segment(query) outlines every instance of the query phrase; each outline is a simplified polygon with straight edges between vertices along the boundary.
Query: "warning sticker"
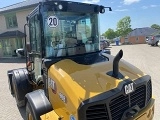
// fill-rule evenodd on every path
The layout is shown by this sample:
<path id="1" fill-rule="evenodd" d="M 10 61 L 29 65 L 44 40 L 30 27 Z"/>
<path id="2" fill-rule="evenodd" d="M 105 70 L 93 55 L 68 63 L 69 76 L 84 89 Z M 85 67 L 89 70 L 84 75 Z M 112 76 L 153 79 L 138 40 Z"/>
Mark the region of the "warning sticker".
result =
<path id="1" fill-rule="evenodd" d="M 51 27 L 55 28 L 56 27 L 59 25 L 59 19 L 55 16 L 49 16 L 47 19 L 48 26 Z"/>

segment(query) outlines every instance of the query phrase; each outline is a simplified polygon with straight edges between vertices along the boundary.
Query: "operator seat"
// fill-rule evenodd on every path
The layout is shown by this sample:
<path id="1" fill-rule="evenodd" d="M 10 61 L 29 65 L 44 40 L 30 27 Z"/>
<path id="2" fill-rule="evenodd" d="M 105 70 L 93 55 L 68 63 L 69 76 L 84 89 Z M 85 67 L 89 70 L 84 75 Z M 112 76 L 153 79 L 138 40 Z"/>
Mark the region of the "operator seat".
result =
<path id="1" fill-rule="evenodd" d="M 64 56 L 66 56 L 66 51 L 64 47 L 64 44 L 61 43 L 57 45 L 58 50 L 57 53 L 57 57 Z"/>
<path id="2" fill-rule="evenodd" d="M 66 40 L 66 44 L 68 51 L 68 55 L 75 55 L 76 53 L 76 48 L 75 48 L 77 43 L 77 39 L 73 38 L 67 38 Z"/>
<path id="3" fill-rule="evenodd" d="M 86 53 L 86 51 L 85 44 L 83 43 L 78 43 L 76 46 L 76 54 L 82 54 Z"/>

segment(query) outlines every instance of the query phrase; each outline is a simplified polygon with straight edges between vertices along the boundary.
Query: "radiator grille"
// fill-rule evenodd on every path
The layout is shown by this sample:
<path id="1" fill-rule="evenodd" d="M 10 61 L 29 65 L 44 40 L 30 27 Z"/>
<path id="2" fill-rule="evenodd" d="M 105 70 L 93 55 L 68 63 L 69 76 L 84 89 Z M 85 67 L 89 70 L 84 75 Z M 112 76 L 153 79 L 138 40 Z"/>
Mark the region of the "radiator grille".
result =
<path id="1" fill-rule="evenodd" d="M 86 114 L 87 120 L 109 120 L 109 118 L 107 110 L 106 104 L 99 104 L 101 105 L 96 105 L 88 107 L 87 111 L 86 109 Z"/>
<path id="2" fill-rule="evenodd" d="M 132 93 L 130 95 L 131 102 L 131 106 L 137 105 L 141 108 L 143 108 L 145 106 L 146 94 L 146 86 L 144 85 L 141 86 L 136 88 L 136 90 Z"/>
<path id="3" fill-rule="evenodd" d="M 120 95 L 119 97 L 112 99 L 109 105 L 110 106 L 110 110 L 112 118 L 112 120 L 120 120 L 123 114 L 123 112 L 129 108 L 129 96 Z"/>
<path id="4" fill-rule="evenodd" d="M 147 84 L 147 104 L 149 102 L 152 96 L 152 89 L 151 80 L 149 80 Z"/>
<path id="5" fill-rule="evenodd" d="M 152 90 L 151 81 L 148 81 L 147 85 L 142 85 L 136 88 L 134 92 L 128 95 L 123 95 L 123 93 L 120 95 L 112 99 L 108 102 L 106 98 L 106 100 L 103 104 L 99 104 L 93 105 L 88 107 L 86 111 L 86 120 L 110 120 L 108 119 L 117 120 L 121 120 L 122 117 L 124 112 L 125 111 L 131 107 L 138 105 L 142 110 L 143 106 L 144 108 L 147 100 L 147 104 L 150 100 L 152 95 Z M 108 105 L 108 110 L 110 110 L 111 111 L 107 111 L 107 107 Z M 109 115 L 110 113 L 110 117 Z"/>

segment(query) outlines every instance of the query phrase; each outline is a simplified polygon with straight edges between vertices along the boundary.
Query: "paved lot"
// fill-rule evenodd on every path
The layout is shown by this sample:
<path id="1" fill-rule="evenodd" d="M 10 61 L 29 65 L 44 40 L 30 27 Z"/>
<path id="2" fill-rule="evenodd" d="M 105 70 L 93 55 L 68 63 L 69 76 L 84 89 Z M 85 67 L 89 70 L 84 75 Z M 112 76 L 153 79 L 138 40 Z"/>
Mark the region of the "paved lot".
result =
<path id="1" fill-rule="evenodd" d="M 20 108 L 19 110 L 17 106 L 14 98 L 10 93 L 8 85 L 7 72 L 7 70 L 12 69 L 20 68 L 25 66 L 24 61 L 26 60 L 22 59 L 19 59 L 16 58 L 12 59 L 0 59 L 0 120 L 25 120 L 22 118 L 25 118 L 25 108 Z"/>
<path id="2" fill-rule="evenodd" d="M 160 86 L 160 48 L 156 47 L 151 47 L 145 44 L 141 44 L 143 45 L 130 45 L 116 46 L 112 46 L 110 47 L 112 56 L 113 55 L 116 55 L 119 50 L 122 49 L 124 53 L 123 58 L 124 59 L 129 62 L 136 66 L 146 73 L 152 76 L 153 88 L 153 93 L 155 96 L 156 100 L 155 115 L 154 120 L 160 120 L 160 112 L 158 111 L 160 103 L 160 96 L 159 92 Z M 25 108 L 18 109 L 18 108 L 16 105 L 15 99 L 12 97 L 9 91 L 8 86 L 7 74 L 6 74 L 8 69 L 20 68 L 24 66 L 25 66 L 24 61 L 23 59 L 18 59 L 14 58 L 16 59 L 9 59 L 11 60 L 5 59 L 0 59 L 0 86 L 1 84 L 0 89 L 0 120 L 24 120 L 25 116 Z"/>
<path id="3" fill-rule="evenodd" d="M 121 48 L 123 51 L 123 59 L 139 68 L 140 69 L 147 74 L 148 74 L 152 77 L 153 95 L 154 95 L 156 99 L 155 112 L 154 120 L 160 120 L 160 86 L 160 48 L 158 47 L 152 47 L 146 44 L 142 44 L 138 45 L 129 45 L 115 46 L 111 46 L 111 54 L 115 56 Z"/>

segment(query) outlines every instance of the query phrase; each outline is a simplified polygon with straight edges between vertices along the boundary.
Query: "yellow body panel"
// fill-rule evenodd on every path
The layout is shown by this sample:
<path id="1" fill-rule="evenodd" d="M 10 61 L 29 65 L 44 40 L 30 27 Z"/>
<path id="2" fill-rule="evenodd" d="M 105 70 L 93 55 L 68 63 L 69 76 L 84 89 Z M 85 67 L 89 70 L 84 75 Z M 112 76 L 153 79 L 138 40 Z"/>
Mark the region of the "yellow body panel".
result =
<path id="1" fill-rule="evenodd" d="M 121 82 L 125 79 L 129 79 L 134 80 L 145 75 L 144 73 L 130 64 L 123 61 L 123 60 L 120 62 L 119 71 L 125 76 L 123 80 L 120 80 L 112 77 L 106 74 L 108 72 L 112 70 L 112 61 L 113 59 L 110 55 L 110 61 L 106 62 L 99 63 L 91 65 L 84 65 L 78 64 L 75 62 L 69 59 L 62 60 L 59 62 L 51 66 L 48 73 L 50 78 L 53 80 L 56 85 L 56 95 L 53 91 L 49 85 L 48 91 L 49 89 L 49 99 L 53 107 L 55 112 L 60 116 L 64 118 L 64 120 L 68 120 L 71 115 L 75 116 L 76 119 L 78 119 L 77 111 L 79 106 L 82 102 L 83 101 L 99 94 L 110 90 L 116 88 L 119 84 Z M 59 96 L 63 96 L 63 100 L 61 97 Z"/>
<path id="2" fill-rule="evenodd" d="M 45 114 L 41 116 L 40 115 L 41 120 L 59 120 L 60 117 L 56 114 L 54 110 L 52 110 L 52 111 Z"/>

